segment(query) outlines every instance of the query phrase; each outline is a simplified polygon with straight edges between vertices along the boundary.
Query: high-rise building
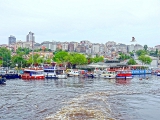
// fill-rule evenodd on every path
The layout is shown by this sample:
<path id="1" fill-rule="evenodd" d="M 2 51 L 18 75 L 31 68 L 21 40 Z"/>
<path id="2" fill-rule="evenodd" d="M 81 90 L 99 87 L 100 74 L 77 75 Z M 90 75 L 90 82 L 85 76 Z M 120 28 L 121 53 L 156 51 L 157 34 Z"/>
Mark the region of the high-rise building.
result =
<path id="1" fill-rule="evenodd" d="M 35 42 L 35 40 L 34 33 L 30 32 L 29 33 L 26 37 L 26 42 Z"/>
<path id="2" fill-rule="evenodd" d="M 8 39 L 8 43 L 9 45 L 12 44 L 16 43 L 16 39 L 15 36 L 10 35 L 10 37 Z"/>

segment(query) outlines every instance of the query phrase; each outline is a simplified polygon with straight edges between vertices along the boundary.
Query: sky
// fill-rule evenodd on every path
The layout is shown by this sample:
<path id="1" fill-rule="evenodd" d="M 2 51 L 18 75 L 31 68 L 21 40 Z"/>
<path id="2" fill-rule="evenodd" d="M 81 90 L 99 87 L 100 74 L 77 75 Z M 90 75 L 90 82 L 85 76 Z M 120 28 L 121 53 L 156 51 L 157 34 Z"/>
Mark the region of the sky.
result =
<path id="1" fill-rule="evenodd" d="M 131 44 L 132 37 L 135 37 L 135 44 L 148 45 L 149 47 L 153 47 L 156 45 L 160 45 L 160 0 L 0 0 L 0 44 L 8 44 L 8 38 L 11 34 L 16 37 L 17 41 L 19 40 L 26 41 L 26 36 L 31 30 L 35 35 L 35 41 L 39 43 L 46 41 L 53 41 L 69 42 L 74 41 L 79 42 L 83 40 L 88 40 L 93 43 L 105 43 L 109 41 L 114 41 L 117 43 L 121 43 L 129 45 Z"/>

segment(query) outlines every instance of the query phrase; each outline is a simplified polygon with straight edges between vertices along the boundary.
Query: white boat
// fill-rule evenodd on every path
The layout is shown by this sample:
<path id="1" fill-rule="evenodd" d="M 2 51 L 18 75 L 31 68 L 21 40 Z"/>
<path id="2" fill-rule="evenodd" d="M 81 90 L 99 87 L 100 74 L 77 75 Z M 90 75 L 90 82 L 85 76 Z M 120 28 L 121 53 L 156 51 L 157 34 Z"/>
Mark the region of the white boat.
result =
<path id="1" fill-rule="evenodd" d="M 58 79 L 57 75 L 56 74 L 56 68 L 54 67 L 45 67 L 43 68 L 44 72 L 45 78 L 50 79 Z"/>
<path id="2" fill-rule="evenodd" d="M 45 79 L 44 72 L 43 74 L 43 69 L 42 68 L 38 68 L 34 67 L 36 68 L 26 68 L 23 70 L 23 74 L 21 74 L 21 78 L 24 79 Z"/>
<path id="3" fill-rule="evenodd" d="M 74 76 L 79 76 L 79 71 L 77 70 L 71 69 L 67 69 L 66 72 L 67 76 L 71 77 Z"/>
<path id="4" fill-rule="evenodd" d="M 67 74 L 65 72 L 65 68 L 64 68 L 60 67 L 62 68 L 57 68 L 56 73 L 56 74 L 59 80 L 60 79 L 66 79 L 67 78 Z"/>
<path id="5" fill-rule="evenodd" d="M 96 78 L 100 77 L 100 76 L 102 73 L 103 72 L 99 69 L 95 69 L 93 72 L 93 76 Z"/>
<path id="6" fill-rule="evenodd" d="M 157 76 L 160 76 L 160 72 L 157 72 Z"/>
<path id="7" fill-rule="evenodd" d="M 116 78 L 116 72 L 114 71 L 107 71 L 104 77 L 102 78 L 112 79 Z"/>
<path id="8" fill-rule="evenodd" d="M 45 77 L 49 79 L 49 78 L 54 79 L 63 79 L 67 78 L 67 76 L 65 72 L 64 68 L 58 67 L 54 66 L 56 67 L 44 67 L 44 73 Z"/>

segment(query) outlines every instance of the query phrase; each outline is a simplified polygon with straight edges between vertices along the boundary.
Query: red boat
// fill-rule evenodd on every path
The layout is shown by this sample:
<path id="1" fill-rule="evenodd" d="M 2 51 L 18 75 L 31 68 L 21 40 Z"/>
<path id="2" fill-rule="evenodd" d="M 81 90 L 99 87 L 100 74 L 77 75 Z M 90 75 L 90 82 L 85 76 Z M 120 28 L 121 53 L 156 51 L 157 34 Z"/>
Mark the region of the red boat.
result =
<path id="1" fill-rule="evenodd" d="M 106 70 L 111 71 L 117 72 L 116 73 L 116 78 L 120 79 L 118 78 L 124 79 L 133 78 L 131 70 L 129 66 L 115 66 L 111 67 Z"/>
<path id="2" fill-rule="evenodd" d="M 28 80 L 33 79 L 37 79 L 37 80 L 41 79 L 45 79 L 44 72 L 43 74 L 43 69 L 41 68 L 28 68 L 23 70 L 23 74 L 21 76 L 22 79 L 27 79 Z"/>
<path id="3" fill-rule="evenodd" d="M 133 78 L 131 70 L 117 70 L 116 73 L 117 73 L 116 78 L 120 79 L 118 78 L 126 79 L 130 78 L 128 79 Z"/>

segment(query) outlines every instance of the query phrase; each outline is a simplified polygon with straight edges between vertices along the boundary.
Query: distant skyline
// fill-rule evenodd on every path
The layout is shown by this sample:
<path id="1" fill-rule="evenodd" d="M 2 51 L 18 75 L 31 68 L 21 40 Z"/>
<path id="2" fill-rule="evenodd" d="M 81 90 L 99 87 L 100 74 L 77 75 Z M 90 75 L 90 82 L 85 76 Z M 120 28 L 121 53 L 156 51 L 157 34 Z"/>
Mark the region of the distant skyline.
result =
<path id="1" fill-rule="evenodd" d="M 93 43 L 105 43 L 108 41 L 114 41 L 117 43 L 123 43 L 128 45 L 132 44 L 132 37 L 135 37 L 136 42 L 135 43 L 143 45 L 147 44 L 149 47 L 153 47 L 156 45 L 160 45 L 160 6 L 160 0 L 29 0 L 25 1 L 21 0 L 0 0 L 0 44 L 8 44 L 8 38 L 11 34 L 16 37 L 17 41 L 19 40 L 26 41 L 26 36 L 30 31 L 34 33 L 35 39 L 36 42 L 40 43 L 44 41 L 52 41 L 52 40 L 64 42 L 67 41 L 67 42 L 74 41 L 79 42 L 82 40 L 88 40 Z"/>

